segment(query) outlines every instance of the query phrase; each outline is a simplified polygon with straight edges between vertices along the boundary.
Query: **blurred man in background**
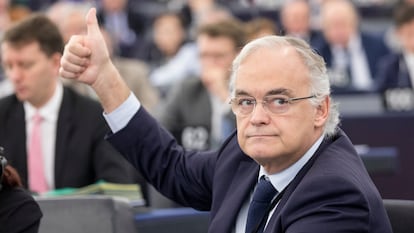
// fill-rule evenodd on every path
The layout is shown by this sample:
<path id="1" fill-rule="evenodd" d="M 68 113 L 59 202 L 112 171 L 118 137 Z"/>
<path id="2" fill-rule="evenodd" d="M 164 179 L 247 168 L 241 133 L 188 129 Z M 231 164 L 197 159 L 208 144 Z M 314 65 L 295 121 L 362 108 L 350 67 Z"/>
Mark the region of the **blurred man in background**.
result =
<path id="1" fill-rule="evenodd" d="M 63 40 L 58 28 L 45 16 L 36 14 L 16 24 L 4 33 L 1 44 L 2 64 L 7 78 L 12 82 L 15 94 L 6 97 L 0 100 L 0 144 L 4 146 L 9 163 L 14 166 L 22 177 L 24 186 L 36 193 L 42 193 L 55 189 L 67 187 L 82 187 L 103 180 L 116 183 L 136 183 L 136 173 L 127 162 L 116 155 L 117 153 L 104 139 L 107 127 L 102 117 L 101 108 L 98 103 L 80 95 L 62 85 L 58 76 L 61 55 L 64 47 Z"/>

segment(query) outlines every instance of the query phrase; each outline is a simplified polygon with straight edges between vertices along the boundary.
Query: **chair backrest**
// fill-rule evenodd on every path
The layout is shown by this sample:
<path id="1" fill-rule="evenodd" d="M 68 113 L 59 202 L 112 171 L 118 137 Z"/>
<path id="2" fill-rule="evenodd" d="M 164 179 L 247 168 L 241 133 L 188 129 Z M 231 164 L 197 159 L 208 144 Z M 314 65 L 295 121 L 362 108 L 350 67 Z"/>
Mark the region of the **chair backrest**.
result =
<path id="1" fill-rule="evenodd" d="M 383 201 L 385 207 L 393 229 L 394 233 L 414 233 L 414 200 L 402 200 L 386 199 Z"/>
<path id="2" fill-rule="evenodd" d="M 105 196 L 91 195 L 89 196 L 63 197 L 55 198 L 36 198 L 39 204 L 43 214 L 39 230 L 40 233 L 80 233 L 94 233 L 98 232 L 103 233 L 136 233 L 135 223 L 133 209 L 126 200 Z"/>

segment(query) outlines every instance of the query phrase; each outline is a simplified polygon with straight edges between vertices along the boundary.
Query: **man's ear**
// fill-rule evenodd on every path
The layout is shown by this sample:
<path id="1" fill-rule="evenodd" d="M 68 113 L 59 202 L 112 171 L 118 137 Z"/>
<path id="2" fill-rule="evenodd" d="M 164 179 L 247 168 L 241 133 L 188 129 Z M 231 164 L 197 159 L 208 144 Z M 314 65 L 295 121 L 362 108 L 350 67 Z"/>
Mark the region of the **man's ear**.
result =
<path id="1" fill-rule="evenodd" d="M 53 53 L 55 54 L 51 55 L 51 58 L 53 65 L 59 69 L 60 65 L 60 61 L 62 56 L 62 54 L 58 53 Z"/>
<path id="2" fill-rule="evenodd" d="M 330 104 L 331 104 L 329 95 L 328 97 L 327 95 L 325 98 L 316 109 L 316 113 L 314 121 L 316 127 L 322 127 L 326 122 L 328 118 L 330 109 Z"/>

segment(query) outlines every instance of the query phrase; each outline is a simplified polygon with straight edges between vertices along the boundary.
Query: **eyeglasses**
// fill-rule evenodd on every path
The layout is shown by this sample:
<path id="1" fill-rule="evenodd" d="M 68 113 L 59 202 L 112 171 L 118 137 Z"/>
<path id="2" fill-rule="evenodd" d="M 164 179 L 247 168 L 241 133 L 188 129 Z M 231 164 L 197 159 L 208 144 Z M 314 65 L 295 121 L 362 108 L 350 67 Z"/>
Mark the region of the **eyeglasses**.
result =
<path id="1" fill-rule="evenodd" d="M 283 113 L 289 110 L 290 105 L 296 101 L 308 99 L 316 97 L 312 95 L 310 96 L 295 98 L 289 98 L 285 96 L 267 96 L 260 102 L 265 110 L 271 113 L 278 114 Z M 236 97 L 231 99 L 229 103 L 230 104 L 235 115 L 242 116 L 246 116 L 251 114 L 254 110 L 258 102 L 255 98 L 246 96 Z"/>

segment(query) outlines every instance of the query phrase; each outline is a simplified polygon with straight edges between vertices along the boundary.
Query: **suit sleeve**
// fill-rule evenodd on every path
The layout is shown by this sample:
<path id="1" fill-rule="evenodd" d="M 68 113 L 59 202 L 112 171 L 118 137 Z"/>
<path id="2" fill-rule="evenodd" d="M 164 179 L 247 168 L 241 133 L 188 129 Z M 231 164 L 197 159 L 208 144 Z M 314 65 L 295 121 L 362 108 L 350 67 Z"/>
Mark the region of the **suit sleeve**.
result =
<path id="1" fill-rule="evenodd" d="M 282 221 L 286 221 L 282 225 L 287 227 L 283 232 L 290 233 L 322 233 L 369 232 L 369 226 L 370 218 L 368 201 L 365 199 L 365 195 L 354 185 L 343 177 L 326 175 L 318 177 L 314 182 L 303 185 L 295 191 L 296 198 L 291 198 L 292 201 L 284 212 L 286 216 L 282 217 Z"/>
<path id="2" fill-rule="evenodd" d="M 205 152 L 187 151 L 177 144 L 172 135 L 156 122 L 156 120 L 149 115 L 144 108 L 140 109 L 125 128 L 113 135 L 109 135 L 108 139 L 116 149 L 122 153 L 143 175 L 150 183 L 164 195 L 182 205 L 192 207 L 201 210 L 209 210 L 211 203 L 211 190 L 215 164 L 217 153 L 213 152 Z"/>

